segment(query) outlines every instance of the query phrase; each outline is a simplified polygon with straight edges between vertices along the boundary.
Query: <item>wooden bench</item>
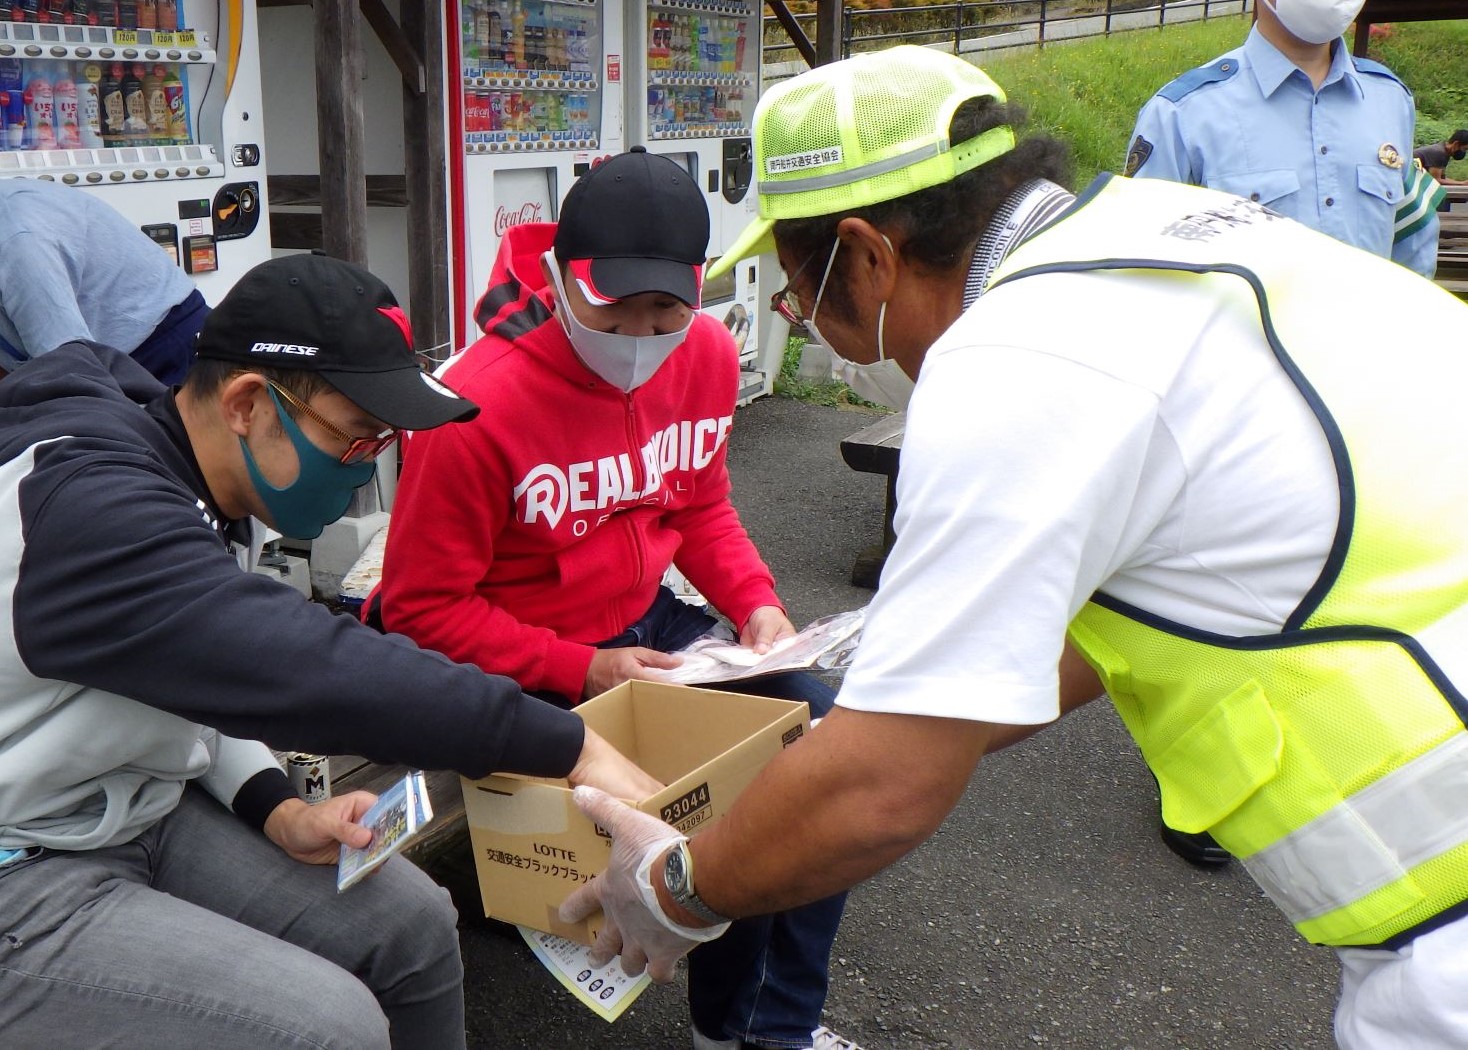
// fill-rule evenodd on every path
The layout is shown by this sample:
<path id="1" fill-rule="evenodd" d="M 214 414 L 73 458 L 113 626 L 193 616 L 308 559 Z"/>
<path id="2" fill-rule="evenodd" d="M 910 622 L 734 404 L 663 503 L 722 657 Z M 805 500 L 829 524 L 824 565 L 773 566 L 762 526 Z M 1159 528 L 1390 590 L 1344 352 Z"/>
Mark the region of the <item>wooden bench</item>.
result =
<path id="1" fill-rule="evenodd" d="M 895 540 L 894 521 L 896 506 L 896 486 L 900 454 L 905 428 L 905 413 L 897 413 L 881 419 L 844 439 L 839 446 L 843 459 L 853 470 L 884 475 L 887 481 L 882 539 L 879 543 L 863 550 L 856 558 L 851 577 L 853 585 L 873 589 L 877 587 L 883 566 Z"/>

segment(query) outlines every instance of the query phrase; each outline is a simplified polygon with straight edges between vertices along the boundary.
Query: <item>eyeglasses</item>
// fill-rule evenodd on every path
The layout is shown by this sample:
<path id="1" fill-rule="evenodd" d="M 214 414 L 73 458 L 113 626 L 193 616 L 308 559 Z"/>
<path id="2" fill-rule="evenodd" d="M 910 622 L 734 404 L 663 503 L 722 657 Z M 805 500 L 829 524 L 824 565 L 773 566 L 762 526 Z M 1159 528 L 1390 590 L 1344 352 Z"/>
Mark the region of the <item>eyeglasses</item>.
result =
<path id="1" fill-rule="evenodd" d="M 772 295 L 770 302 L 770 310 L 776 313 L 793 326 L 803 326 L 805 322 L 796 294 L 793 290 L 793 286 L 812 261 L 818 257 L 823 249 L 817 248 L 802 262 L 783 287 Z"/>
<path id="2" fill-rule="evenodd" d="M 267 380 L 270 387 L 296 409 L 313 420 L 336 439 L 347 443 L 346 451 L 339 457 L 339 462 L 344 465 L 358 464 L 378 456 L 399 439 L 401 432 L 395 428 L 389 428 L 372 437 L 357 437 L 341 429 L 276 382 Z"/>

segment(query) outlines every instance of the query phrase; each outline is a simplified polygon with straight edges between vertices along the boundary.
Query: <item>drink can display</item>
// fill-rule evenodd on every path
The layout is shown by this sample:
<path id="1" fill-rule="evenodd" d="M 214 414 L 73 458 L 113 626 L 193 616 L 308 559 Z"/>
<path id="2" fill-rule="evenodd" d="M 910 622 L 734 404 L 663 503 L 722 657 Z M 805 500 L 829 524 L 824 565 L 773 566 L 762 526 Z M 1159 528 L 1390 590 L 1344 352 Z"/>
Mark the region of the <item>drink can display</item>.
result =
<path id="1" fill-rule="evenodd" d="M 287 771 L 293 788 L 300 797 L 309 804 L 315 804 L 331 798 L 331 781 L 328 758 L 324 756 L 294 751 L 287 756 Z"/>
<path id="2" fill-rule="evenodd" d="M 510 92 L 505 97 L 505 104 L 503 117 L 505 129 L 512 131 L 520 131 L 523 125 L 524 111 L 524 101 L 521 92 Z"/>
<path id="3" fill-rule="evenodd" d="M 488 97 L 487 110 L 488 126 L 486 130 L 493 132 L 504 130 L 504 97 L 500 91 L 491 91 Z"/>

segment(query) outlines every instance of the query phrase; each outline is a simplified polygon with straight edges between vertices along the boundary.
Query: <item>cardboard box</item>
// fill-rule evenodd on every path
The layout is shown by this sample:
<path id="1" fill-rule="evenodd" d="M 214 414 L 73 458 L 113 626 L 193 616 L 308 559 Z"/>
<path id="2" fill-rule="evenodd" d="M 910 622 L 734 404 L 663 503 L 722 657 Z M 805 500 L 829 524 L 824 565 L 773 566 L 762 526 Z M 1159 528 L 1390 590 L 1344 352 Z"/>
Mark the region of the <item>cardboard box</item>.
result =
<path id="1" fill-rule="evenodd" d="M 807 704 L 634 680 L 582 704 L 575 710 L 588 725 L 668 787 L 637 806 L 692 835 L 724 813 L 770 759 L 810 731 Z M 485 915 L 590 944 L 603 919 L 600 914 L 575 925 L 560 922 L 556 910 L 568 894 L 604 869 L 610 854 L 611 838 L 576 809 L 568 782 L 504 774 L 461 782 Z"/>

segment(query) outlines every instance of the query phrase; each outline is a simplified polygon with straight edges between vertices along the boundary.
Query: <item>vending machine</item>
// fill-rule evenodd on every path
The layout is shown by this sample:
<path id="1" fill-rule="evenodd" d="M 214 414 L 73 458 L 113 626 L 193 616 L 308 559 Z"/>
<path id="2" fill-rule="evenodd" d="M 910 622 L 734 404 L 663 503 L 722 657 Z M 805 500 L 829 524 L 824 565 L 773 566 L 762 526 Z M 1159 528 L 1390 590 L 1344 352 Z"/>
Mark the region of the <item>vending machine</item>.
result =
<path id="1" fill-rule="evenodd" d="M 710 260 L 720 257 L 756 215 L 750 123 L 760 87 L 761 5 L 755 0 L 624 0 L 626 64 L 626 140 L 679 162 L 704 189 L 711 217 Z M 751 258 L 704 287 L 704 310 L 722 319 L 739 345 L 742 371 L 741 403 L 770 392 L 783 353 L 784 331 L 775 332 L 761 290 L 762 269 L 776 277 L 774 262 Z"/>
<path id="2" fill-rule="evenodd" d="M 189 273 L 207 300 L 215 303 L 248 268 L 270 257 L 262 136 L 258 44 L 253 0 L 12 0 L 0 23 L 0 178 L 40 178 L 91 191 L 131 218 Z"/>
<path id="3" fill-rule="evenodd" d="M 624 7 L 607 0 L 451 0 L 447 68 L 457 77 L 458 99 L 450 93 L 450 173 L 454 346 L 468 346 L 479 334 L 472 311 L 485 289 L 501 237 L 513 224 L 557 220 L 559 203 L 573 180 L 598 159 L 639 144 L 675 160 L 704 188 L 711 215 L 710 257 L 718 257 L 753 215 L 749 121 L 758 92 L 759 8 L 752 0 L 624 0 Z M 760 347 L 765 312 L 758 308 L 760 262 L 752 260 L 732 274 L 704 286 L 704 310 L 725 322 L 739 346 L 742 371 L 741 404 L 770 390 L 780 356 L 768 367 Z"/>

